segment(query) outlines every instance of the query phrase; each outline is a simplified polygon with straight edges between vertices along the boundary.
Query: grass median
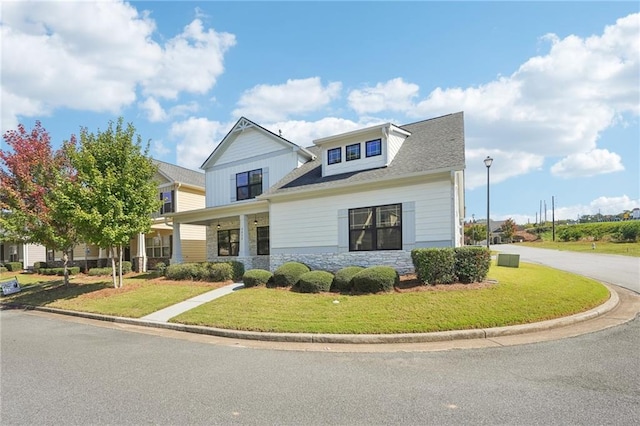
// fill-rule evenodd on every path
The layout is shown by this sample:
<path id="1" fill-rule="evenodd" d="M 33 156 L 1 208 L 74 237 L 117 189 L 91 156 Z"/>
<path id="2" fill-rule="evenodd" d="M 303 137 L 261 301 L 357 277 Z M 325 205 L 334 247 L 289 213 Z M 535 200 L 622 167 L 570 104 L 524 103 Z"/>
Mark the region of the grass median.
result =
<path id="1" fill-rule="evenodd" d="M 22 291 L 2 298 L 3 303 L 31 306 L 43 306 L 60 309 L 134 318 L 139 318 L 164 308 L 219 287 L 228 283 L 177 282 L 153 277 L 147 274 L 127 276 L 124 281 L 124 287 L 119 289 L 113 288 L 110 277 L 89 277 L 82 275 L 72 277 L 70 285 L 65 287 L 60 277 L 51 277 L 34 274 L 18 274 L 18 281 L 23 287 Z M 11 279 L 15 275 L 1 274 L 0 281 Z"/>
<path id="2" fill-rule="evenodd" d="M 602 254 L 609 254 L 622 255 L 634 257 L 640 257 L 640 242 L 628 242 L 624 243 L 620 242 L 602 241 L 595 242 L 595 248 L 593 247 L 594 242 L 588 241 L 570 241 L 566 242 L 556 241 L 536 241 L 519 243 L 517 244 L 532 247 L 565 251 L 584 252 Z"/>
<path id="3" fill-rule="evenodd" d="M 561 317 L 585 311 L 604 303 L 609 297 L 608 290 L 600 283 L 580 276 L 537 265 L 521 263 L 519 268 L 491 267 L 489 279 L 498 280 L 498 284 L 492 284 L 448 287 L 442 286 L 420 288 L 415 291 L 373 295 L 351 296 L 331 294 L 303 294 L 281 289 L 254 288 L 244 289 L 191 310 L 170 320 L 171 322 L 250 331 L 277 332 L 356 334 L 410 333 L 483 328 L 529 323 Z"/>

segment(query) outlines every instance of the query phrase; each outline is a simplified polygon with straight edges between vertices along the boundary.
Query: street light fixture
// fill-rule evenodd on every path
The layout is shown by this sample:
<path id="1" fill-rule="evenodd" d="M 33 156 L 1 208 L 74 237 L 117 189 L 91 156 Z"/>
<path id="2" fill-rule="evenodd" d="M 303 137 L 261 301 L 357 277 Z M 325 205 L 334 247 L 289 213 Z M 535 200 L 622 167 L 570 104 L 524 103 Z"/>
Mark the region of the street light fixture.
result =
<path id="1" fill-rule="evenodd" d="M 487 249 L 491 248 L 490 247 L 490 173 L 489 171 L 492 164 L 493 160 L 490 156 L 487 156 L 484 161 L 484 163 L 487 169 L 487 227 L 486 231 L 487 235 L 486 243 L 487 245 Z"/>

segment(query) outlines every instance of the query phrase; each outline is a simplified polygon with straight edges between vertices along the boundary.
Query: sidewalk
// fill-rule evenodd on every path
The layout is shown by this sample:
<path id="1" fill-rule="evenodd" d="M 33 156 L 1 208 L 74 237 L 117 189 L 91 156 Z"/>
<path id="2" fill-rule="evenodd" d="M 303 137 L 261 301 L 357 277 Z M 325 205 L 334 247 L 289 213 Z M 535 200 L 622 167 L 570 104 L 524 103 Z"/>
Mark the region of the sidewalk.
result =
<path id="1" fill-rule="evenodd" d="M 140 318 L 142 320 L 159 323 L 167 323 L 169 319 L 210 301 L 229 294 L 244 287 L 243 283 L 235 283 L 210 291 L 174 305 L 168 307 L 161 310 Z"/>

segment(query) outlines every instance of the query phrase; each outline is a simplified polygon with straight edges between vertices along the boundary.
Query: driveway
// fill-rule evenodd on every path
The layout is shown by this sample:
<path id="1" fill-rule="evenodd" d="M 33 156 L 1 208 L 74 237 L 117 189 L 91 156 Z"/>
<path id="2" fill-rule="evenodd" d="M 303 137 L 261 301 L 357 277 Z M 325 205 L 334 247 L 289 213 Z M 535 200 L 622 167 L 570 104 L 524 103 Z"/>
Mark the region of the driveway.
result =
<path id="1" fill-rule="evenodd" d="M 604 282 L 621 286 L 636 292 L 640 294 L 640 258 L 627 256 L 592 253 L 584 253 L 535 248 L 515 244 L 493 245 L 491 249 L 504 253 L 519 254 L 522 261 L 541 264 L 558 269 L 582 275 Z"/>

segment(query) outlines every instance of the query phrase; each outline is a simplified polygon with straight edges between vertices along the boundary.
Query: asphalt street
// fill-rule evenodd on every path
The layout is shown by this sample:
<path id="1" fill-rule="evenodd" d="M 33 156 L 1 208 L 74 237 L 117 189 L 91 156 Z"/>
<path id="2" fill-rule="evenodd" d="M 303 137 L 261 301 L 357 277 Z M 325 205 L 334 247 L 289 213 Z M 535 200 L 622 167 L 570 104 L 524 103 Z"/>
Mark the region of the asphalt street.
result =
<path id="1" fill-rule="evenodd" d="M 519 254 L 521 261 L 543 264 L 555 268 L 583 275 L 601 281 L 621 286 L 634 291 L 640 294 L 640 258 L 636 257 L 591 253 L 584 253 L 534 248 L 516 244 L 509 245 L 494 245 L 491 249 L 504 253 Z"/>

